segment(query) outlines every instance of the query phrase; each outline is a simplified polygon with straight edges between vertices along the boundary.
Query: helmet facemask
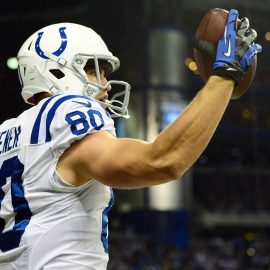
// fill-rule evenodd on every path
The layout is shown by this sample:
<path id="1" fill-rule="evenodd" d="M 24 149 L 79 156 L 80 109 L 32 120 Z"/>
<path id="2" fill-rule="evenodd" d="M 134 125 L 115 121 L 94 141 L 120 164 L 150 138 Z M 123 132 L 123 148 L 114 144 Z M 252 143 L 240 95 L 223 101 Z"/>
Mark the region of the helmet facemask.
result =
<path id="1" fill-rule="evenodd" d="M 83 95 L 92 98 L 96 99 L 102 106 L 110 111 L 112 117 L 119 117 L 129 118 L 128 107 L 130 92 L 130 86 L 127 82 L 116 80 L 112 80 L 108 81 L 106 85 L 102 85 L 100 72 L 102 67 L 105 73 L 105 77 L 109 76 L 112 72 L 119 68 L 119 61 L 116 57 L 110 56 L 111 57 L 100 55 L 87 55 L 79 54 L 75 56 L 72 66 L 77 74 L 82 78 L 85 83 L 83 91 Z M 108 99 L 99 100 L 95 98 L 104 91 L 109 88 L 110 85 L 114 94 Z M 94 83 L 89 80 L 86 73 L 86 70 L 91 68 L 95 69 L 97 83 Z"/>

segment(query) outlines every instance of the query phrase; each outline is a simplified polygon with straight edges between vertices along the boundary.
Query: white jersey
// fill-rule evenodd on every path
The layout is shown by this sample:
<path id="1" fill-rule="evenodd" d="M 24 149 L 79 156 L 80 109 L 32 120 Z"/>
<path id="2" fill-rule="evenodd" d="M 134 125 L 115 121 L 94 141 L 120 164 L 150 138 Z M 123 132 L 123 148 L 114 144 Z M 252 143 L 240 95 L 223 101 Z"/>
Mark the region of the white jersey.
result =
<path id="1" fill-rule="evenodd" d="M 82 96 L 74 95 L 58 95 L 43 100 L 37 105 L 22 113 L 19 117 L 5 121 L 0 127 L 0 270 L 55 270 L 59 269 L 72 270 L 99 270 L 106 269 L 108 258 L 108 251 L 107 230 L 108 220 L 107 215 L 113 203 L 113 196 L 112 189 L 95 180 L 91 180 L 82 186 L 72 186 L 65 183 L 56 172 L 56 165 L 60 156 L 72 143 L 88 134 L 102 130 L 108 131 L 115 136 L 114 124 L 110 116 L 101 106 L 98 102 Z"/>

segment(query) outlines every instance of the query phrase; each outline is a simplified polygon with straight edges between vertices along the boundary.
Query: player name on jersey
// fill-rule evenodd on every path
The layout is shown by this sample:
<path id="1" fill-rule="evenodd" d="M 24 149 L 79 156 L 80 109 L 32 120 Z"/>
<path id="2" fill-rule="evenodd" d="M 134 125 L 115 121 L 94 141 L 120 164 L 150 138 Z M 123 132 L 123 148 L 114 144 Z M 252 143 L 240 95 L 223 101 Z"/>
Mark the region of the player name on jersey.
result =
<path id="1" fill-rule="evenodd" d="M 16 126 L 18 127 L 13 127 L 7 130 L 0 132 L 0 154 L 3 153 L 7 152 L 13 149 L 18 146 L 19 137 L 21 133 L 21 126 Z"/>

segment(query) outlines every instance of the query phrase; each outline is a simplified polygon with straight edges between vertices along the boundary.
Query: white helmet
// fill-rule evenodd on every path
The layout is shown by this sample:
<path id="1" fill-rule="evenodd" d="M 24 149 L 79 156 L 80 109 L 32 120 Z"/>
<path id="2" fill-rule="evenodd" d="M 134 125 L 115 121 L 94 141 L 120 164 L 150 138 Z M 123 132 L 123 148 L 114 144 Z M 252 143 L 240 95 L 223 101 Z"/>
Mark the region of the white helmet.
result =
<path id="1" fill-rule="evenodd" d="M 127 108 L 129 101 L 130 86 L 127 82 L 113 80 L 109 81 L 106 86 L 101 86 L 100 71 L 100 65 L 104 68 L 106 75 L 118 69 L 120 65 L 119 59 L 113 56 L 102 39 L 96 32 L 89 28 L 81 25 L 70 23 L 58 23 L 43 28 L 36 32 L 28 38 L 22 46 L 17 56 L 19 66 L 18 70 L 19 76 L 22 86 L 22 96 L 26 103 L 33 104 L 33 96 L 38 93 L 45 92 L 55 95 L 68 92 L 74 92 L 94 99 L 100 92 L 106 89 L 110 84 L 122 88 L 108 100 L 103 101 L 99 101 L 103 106 L 107 108 L 112 112 L 112 116 L 118 116 L 129 117 Z M 84 69 L 89 64 L 95 67 L 97 76 L 97 83 L 93 83 L 88 80 L 86 73 Z"/>

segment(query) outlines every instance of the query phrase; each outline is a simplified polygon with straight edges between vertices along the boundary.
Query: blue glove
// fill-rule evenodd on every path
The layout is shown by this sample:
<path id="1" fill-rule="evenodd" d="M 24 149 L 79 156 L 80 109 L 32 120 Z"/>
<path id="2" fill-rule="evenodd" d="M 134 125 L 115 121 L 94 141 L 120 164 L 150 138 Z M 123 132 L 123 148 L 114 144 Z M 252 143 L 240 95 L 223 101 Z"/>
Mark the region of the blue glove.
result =
<path id="1" fill-rule="evenodd" d="M 237 84 L 241 82 L 249 66 L 252 62 L 254 58 L 257 53 L 261 52 L 262 48 L 259 44 L 254 44 L 257 37 L 257 34 L 255 30 L 249 28 L 249 21 L 247 18 L 243 18 L 240 22 L 240 24 L 237 31 L 236 28 L 236 23 L 238 16 L 238 10 L 231 9 L 228 15 L 227 22 L 225 28 L 224 34 L 217 44 L 216 55 L 213 65 L 213 75 L 217 75 L 223 77 L 230 77 L 234 79 Z"/>

